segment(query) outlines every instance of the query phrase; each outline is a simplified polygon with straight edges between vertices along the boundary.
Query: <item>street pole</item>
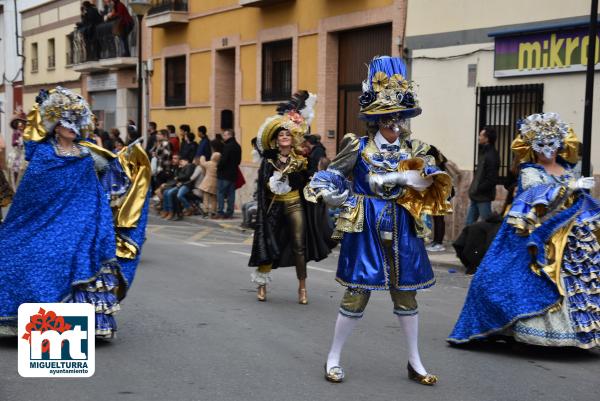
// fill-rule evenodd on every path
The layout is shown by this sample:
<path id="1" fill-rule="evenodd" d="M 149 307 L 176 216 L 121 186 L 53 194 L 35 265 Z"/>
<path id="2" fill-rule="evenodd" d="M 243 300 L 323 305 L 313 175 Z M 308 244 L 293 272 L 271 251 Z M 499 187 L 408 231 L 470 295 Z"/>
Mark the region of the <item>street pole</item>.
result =
<path id="1" fill-rule="evenodd" d="M 589 32 L 589 42 L 587 54 L 587 67 L 586 82 L 585 103 L 584 114 L 583 137 L 582 160 L 582 176 L 590 176 L 591 172 L 591 152 L 592 130 L 594 76 L 596 60 L 595 58 L 596 50 L 598 10 L 598 0 L 591 0 L 591 6 Z"/>
<path id="2" fill-rule="evenodd" d="M 146 142 L 146 133 L 143 129 L 143 124 L 142 120 L 143 116 L 142 110 L 143 88 L 142 56 L 142 24 L 143 14 L 137 14 L 138 28 L 138 56 L 137 79 L 138 86 L 137 93 L 137 122 L 138 136 L 144 139 L 144 145 Z"/>

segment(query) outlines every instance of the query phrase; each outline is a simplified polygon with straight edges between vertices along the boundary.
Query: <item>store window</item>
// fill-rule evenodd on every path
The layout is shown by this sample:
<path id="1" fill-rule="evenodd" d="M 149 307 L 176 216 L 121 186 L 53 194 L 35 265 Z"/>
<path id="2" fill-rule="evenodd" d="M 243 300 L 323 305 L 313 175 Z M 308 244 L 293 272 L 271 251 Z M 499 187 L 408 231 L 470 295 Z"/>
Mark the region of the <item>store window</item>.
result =
<path id="1" fill-rule="evenodd" d="M 478 87 L 476 108 L 477 112 L 477 121 L 475 135 L 475 167 L 476 169 L 478 145 L 477 138 L 481 130 L 485 127 L 493 127 L 497 134 L 496 147 L 500 157 L 500 185 L 507 181 L 512 161 L 511 145 L 518 132 L 518 121 L 534 113 L 539 113 L 543 111 L 543 84 L 527 84 L 523 85 L 495 86 L 491 87 Z"/>
<path id="2" fill-rule="evenodd" d="M 292 86 L 292 39 L 274 42 L 264 43 L 262 47 L 262 86 L 261 97 L 263 101 L 271 101 L 286 100 L 291 96 Z"/>
<path id="3" fill-rule="evenodd" d="M 179 56 L 165 59 L 166 73 L 165 104 L 167 106 L 185 106 L 186 102 L 186 56 Z"/>

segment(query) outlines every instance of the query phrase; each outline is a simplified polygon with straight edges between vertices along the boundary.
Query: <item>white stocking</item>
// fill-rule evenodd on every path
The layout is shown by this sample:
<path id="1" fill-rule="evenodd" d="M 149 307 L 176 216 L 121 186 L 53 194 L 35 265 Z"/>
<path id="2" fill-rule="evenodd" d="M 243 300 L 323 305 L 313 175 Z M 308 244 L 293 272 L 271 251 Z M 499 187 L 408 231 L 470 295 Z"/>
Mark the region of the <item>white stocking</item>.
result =
<path id="1" fill-rule="evenodd" d="M 408 316 L 397 316 L 405 336 L 408 349 L 408 360 L 415 371 L 422 375 L 426 375 L 427 373 L 421 361 L 418 346 L 418 314 Z"/>
<path id="2" fill-rule="evenodd" d="M 358 322 L 359 318 L 350 318 L 338 313 L 336 322 L 333 341 L 328 355 L 327 364 L 327 370 L 335 366 L 339 366 L 340 356 L 344 344 Z"/>

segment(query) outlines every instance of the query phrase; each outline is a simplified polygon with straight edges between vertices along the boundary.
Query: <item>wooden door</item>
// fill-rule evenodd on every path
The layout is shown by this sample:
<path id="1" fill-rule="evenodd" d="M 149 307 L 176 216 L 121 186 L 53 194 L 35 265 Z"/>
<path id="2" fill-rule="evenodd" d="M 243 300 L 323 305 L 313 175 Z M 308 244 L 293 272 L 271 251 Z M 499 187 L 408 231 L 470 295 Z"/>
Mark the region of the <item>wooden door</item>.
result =
<path id="1" fill-rule="evenodd" d="M 338 143 L 346 133 L 352 132 L 363 136 L 366 132 L 366 124 L 358 118 L 359 107 L 358 99 L 362 91 L 362 81 L 366 79 L 368 71 L 368 63 L 376 56 L 390 55 L 392 43 L 392 24 L 384 24 L 371 27 L 339 32 L 338 87 L 338 120 L 337 135 Z"/>

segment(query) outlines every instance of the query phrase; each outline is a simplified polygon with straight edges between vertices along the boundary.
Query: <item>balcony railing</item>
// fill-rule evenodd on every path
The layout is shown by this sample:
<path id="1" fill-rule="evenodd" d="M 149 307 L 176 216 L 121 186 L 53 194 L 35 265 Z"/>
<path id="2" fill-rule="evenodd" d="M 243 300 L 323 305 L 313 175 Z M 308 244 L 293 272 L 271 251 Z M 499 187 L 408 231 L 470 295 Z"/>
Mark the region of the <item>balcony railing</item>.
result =
<path id="1" fill-rule="evenodd" d="M 151 0 L 152 8 L 148 12 L 149 16 L 167 11 L 179 11 L 188 12 L 188 0 Z"/>
<path id="2" fill-rule="evenodd" d="M 123 58 L 130 59 L 135 53 L 136 49 L 137 27 L 127 34 L 120 35 L 121 29 L 118 19 L 101 23 L 93 27 L 77 27 L 68 37 L 71 42 L 71 56 L 69 61 L 72 61 L 75 70 L 84 71 L 100 70 L 110 67 L 114 67 L 134 65 L 134 62 L 122 62 Z M 117 64 L 113 65 L 111 60 Z M 81 64 L 87 65 L 80 67 Z"/>
<path id="3" fill-rule="evenodd" d="M 31 72 L 38 72 L 38 67 L 39 63 L 38 62 L 38 58 L 33 58 L 32 61 L 31 68 Z"/>
<path id="4" fill-rule="evenodd" d="M 48 69 L 54 69 L 55 67 L 55 57 L 54 55 L 50 55 L 49 57 L 48 55 Z"/>

